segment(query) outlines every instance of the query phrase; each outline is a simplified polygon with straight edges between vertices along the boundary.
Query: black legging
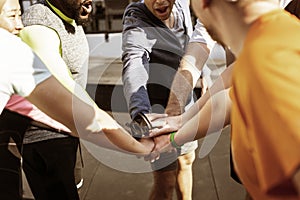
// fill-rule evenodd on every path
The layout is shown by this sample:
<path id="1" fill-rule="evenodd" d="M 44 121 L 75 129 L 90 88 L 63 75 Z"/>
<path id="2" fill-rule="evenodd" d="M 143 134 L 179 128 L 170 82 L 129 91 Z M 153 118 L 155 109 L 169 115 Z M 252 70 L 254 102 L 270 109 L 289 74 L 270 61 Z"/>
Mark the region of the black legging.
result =
<path id="1" fill-rule="evenodd" d="M 22 151 L 22 147 L 24 134 L 26 130 L 29 125 L 31 120 L 28 118 L 6 110 L 4 110 L 0 116 L 0 199 L 11 200 L 17 200 L 22 199 L 22 190 L 21 167 L 21 161 L 20 156 Z M 17 150 L 13 145 L 9 145 L 9 143 L 17 143 Z M 18 122 L 16 125 L 16 121 Z"/>

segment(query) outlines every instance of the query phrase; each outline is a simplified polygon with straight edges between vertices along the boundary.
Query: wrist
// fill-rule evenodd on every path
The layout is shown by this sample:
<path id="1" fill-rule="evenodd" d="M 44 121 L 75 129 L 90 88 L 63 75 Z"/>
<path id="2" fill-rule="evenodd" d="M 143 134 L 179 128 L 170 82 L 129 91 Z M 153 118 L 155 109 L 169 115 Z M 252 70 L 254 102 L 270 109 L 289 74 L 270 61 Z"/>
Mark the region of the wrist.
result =
<path id="1" fill-rule="evenodd" d="M 172 132 L 170 135 L 170 142 L 172 146 L 172 147 L 177 148 L 175 149 L 181 148 L 182 145 L 178 145 L 180 144 L 176 143 L 175 138 L 175 134 L 178 132 Z"/>
<path id="2" fill-rule="evenodd" d="M 179 101 L 177 101 L 173 102 L 169 101 L 165 111 L 165 113 L 169 115 L 170 116 L 176 116 L 182 114 L 184 109 L 184 106 L 179 103 Z"/>

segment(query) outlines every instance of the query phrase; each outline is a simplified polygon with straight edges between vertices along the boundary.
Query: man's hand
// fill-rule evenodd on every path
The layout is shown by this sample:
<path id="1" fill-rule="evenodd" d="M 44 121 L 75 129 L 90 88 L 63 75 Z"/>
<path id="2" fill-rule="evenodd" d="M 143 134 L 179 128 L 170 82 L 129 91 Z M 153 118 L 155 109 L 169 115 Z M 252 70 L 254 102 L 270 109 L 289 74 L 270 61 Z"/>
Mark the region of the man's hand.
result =
<path id="1" fill-rule="evenodd" d="M 157 151 L 161 153 L 166 152 L 172 151 L 176 149 L 173 147 L 172 146 L 170 142 L 170 134 L 164 134 L 166 135 L 161 135 L 157 137 L 153 138 L 155 145 L 154 151 Z"/>
<path id="2" fill-rule="evenodd" d="M 155 128 L 150 131 L 150 137 L 155 137 L 172 132 L 177 131 L 182 125 L 182 119 L 181 114 L 180 116 L 176 116 L 168 117 L 163 120 L 165 120 L 165 124 L 160 128 Z"/>
<path id="3" fill-rule="evenodd" d="M 166 117 L 169 115 L 165 114 L 152 113 L 150 114 L 145 114 L 145 115 L 151 123 L 153 129 L 154 128 L 162 128 L 166 123 Z"/>
<path id="4" fill-rule="evenodd" d="M 160 158 L 160 154 L 166 152 L 170 152 L 175 151 L 177 150 L 173 147 L 172 146 L 170 142 L 170 134 L 165 134 L 167 135 L 163 135 L 153 138 L 153 139 L 155 143 L 155 146 L 153 150 L 150 154 L 150 155 L 145 158 L 145 160 L 147 160 L 151 162 L 153 162 L 159 159 Z"/>
<path id="5" fill-rule="evenodd" d="M 141 138 L 143 139 L 139 139 L 139 142 L 146 147 L 144 148 L 147 149 L 149 153 L 150 154 L 155 148 L 155 144 L 153 139 L 151 138 Z"/>
<path id="6" fill-rule="evenodd" d="M 165 124 L 165 120 L 163 119 L 168 115 L 166 114 L 155 114 L 157 113 L 147 114 L 140 113 L 129 123 L 124 124 L 126 125 L 127 129 L 133 137 L 138 138 L 140 138 L 149 137 L 150 131 L 154 128 L 161 128 Z"/>

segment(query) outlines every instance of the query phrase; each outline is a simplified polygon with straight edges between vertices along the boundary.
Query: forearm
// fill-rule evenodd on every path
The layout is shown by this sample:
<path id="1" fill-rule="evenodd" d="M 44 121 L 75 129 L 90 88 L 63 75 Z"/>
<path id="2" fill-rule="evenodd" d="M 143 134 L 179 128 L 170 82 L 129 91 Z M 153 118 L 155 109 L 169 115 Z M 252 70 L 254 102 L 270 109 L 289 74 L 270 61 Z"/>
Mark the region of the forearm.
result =
<path id="1" fill-rule="evenodd" d="M 176 73 L 172 86 L 168 102 L 165 113 L 166 113 L 171 116 L 181 115 L 184 111 L 184 110 L 188 97 L 191 93 L 193 89 L 193 83 L 192 85 L 193 80 L 192 73 L 191 75 L 190 71 L 184 70 L 182 70 Z"/>
<path id="2" fill-rule="evenodd" d="M 126 68 L 123 71 L 122 79 L 123 78 L 124 95 L 126 99 L 128 105 L 128 109 L 132 118 L 133 118 L 140 112 L 146 113 L 150 111 L 151 107 L 148 94 L 146 84 L 147 86 L 147 81 L 149 76 L 147 72 L 142 64 L 140 59 L 133 59 L 133 60 L 126 64 Z"/>
<path id="3" fill-rule="evenodd" d="M 177 144 L 183 144 L 187 142 L 200 139 L 213 132 L 218 131 L 230 123 L 230 119 L 231 101 L 228 93 L 229 89 L 220 92 L 212 96 L 211 100 L 206 103 L 202 109 L 181 128 L 178 131 L 175 136 L 175 140 Z"/>
<path id="4" fill-rule="evenodd" d="M 197 82 L 200 77 L 202 69 L 208 57 L 209 51 L 204 43 L 193 42 L 188 44 L 186 52 L 181 61 L 180 66 L 172 84 L 171 90 L 166 111 L 167 114 L 172 115 L 179 115 L 184 112 L 184 108 L 187 102 L 189 96 L 196 85 Z"/>
<path id="5" fill-rule="evenodd" d="M 185 123 L 198 113 L 201 109 L 206 103 L 210 98 L 212 96 L 221 91 L 230 87 L 232 82 L 232 77 L 233 63 L 227 68 L 224 71 L 221 75 L 221 76 L 217 78 L 217 79 L 214 83 L 204 95 L 200 97 L 197 101 L 187 112 L 183 113 L 182 118 L 183 125 Z"/>
<path id="6" fill-rule="evenodd" d="M 113 144 L 113 149 L 116 149 L 132 153 L 141 153 L 143 154 L 148 153 L 152 150 L 150 149 L 152 148 L 148 149 L 143 145 L 135 139 L 122 127 L 107 113 L 104 111 L 98 108 L 97 113 L 97 121 L 101 126 L 102 130 L 105 135 L 109 140 Z M 112 149 L 112 147 L 107 147 L 111 149 Z"/>
<path id="7" fill-rule="evenodd" d="M 134 154 L 140 154 L 144 155 L 150 153 L 154 145 L 146 146 L 139 142 L 130 135 L 129 135 L 127 131 L 123 128 L 109 115 L 104 111 L 97 108 L 96 113 L 97 113 L 95 118 L 90 126 L 92 130 L 88 129 L 88 131 L 84 130 L 79 132 L 80 138 L 90 142 L 97 145 L 97 146 L 101 146 L 110 149 L 120 151 L 125 153 Z M 100 130 L 97 130 L 93 127 L 100 127 Z M 78 132 L 78 127 L 77 130 Z"/>
<path id="8" fill-rule="evenodd" d="M 53 77 L 51 77 L 37 86 L 28 98 L 34 104 L 51 117 L 67 126 L 72 132 L 73 136 L 78 136 L 83 139 L 93 143 L 97 145 L 116 150 L 134 153 L 148 153 L 150 150 L 145 147 L 134 139 L 122 128 L 105 112 L 99 109 L 84 90 L 79 88 L 76 89 L 76 96 L 64 87 Z M 82 98 L 78 98 L 79 95 Z"/>
<path id="9" fill-rule="evenodd" d="M 126 43 L 126 37 L 123 45 L 124 52 L 122 58 L 123 66 L 122 77 L 124 92 L 124 94 L 131 117 L 133 118 L 140 112 L 146 113 L 150 111 L 151 107 L 147 91 L 147 84 L 149 77 L 149 63 L 146 52 L 143 48 L 137 47 L 132 44 L 128 41 Z"/>

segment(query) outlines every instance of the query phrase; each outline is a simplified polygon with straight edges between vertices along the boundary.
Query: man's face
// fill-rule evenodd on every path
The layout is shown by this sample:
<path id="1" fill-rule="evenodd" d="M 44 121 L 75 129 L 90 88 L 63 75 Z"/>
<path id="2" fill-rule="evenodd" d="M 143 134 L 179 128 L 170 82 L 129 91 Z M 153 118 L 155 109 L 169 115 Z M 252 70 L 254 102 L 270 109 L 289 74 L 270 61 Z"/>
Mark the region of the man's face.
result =
<path id="1" fill-rule="evenodd" d="M 81 24 L 87 21 L 89 17 L 89 15 L 92 11 L 92 0 L 59 0 L 62 7 L 63 7 L 64 13 L 64 14 L 73 19 L 79 24 Z"/>
<path id="2" fill-rule="evenodd" d="M 3 5 L 2 9 L 0 11 L 0 19 L 1 21 L 0 26 L 13 34 L 17 35 L 23 27 L 23 24 L 21 20 L 21 9 L 18 0 L 6 0 Z"/>
<path id="3" fill-rule="evenodd" d="M 169 18 L 172 11 L 172 10 L 175 0 L 144 0 L 144 2 L 147 7 L 153 14 L 155 16 L 159 19 L 163 21 Z"/>
<path id="4" fill-rule="evenodd" d="M 209 10 L 209 4 L 204 6 L 208 6 L 208 7 L 203 8 L 205 3 L 209 3 L 210 0 L 192 0 L 192 4 L 193 10 L 196 15 L 204 25 L 208 33 L 210 34 L 211 38 L 220 44 L 224 46 L 225 46 L 217 30 L 216 26 L 216 22 L 214 18 L 214 16 L 212 16 L 210 11 Z"/>

